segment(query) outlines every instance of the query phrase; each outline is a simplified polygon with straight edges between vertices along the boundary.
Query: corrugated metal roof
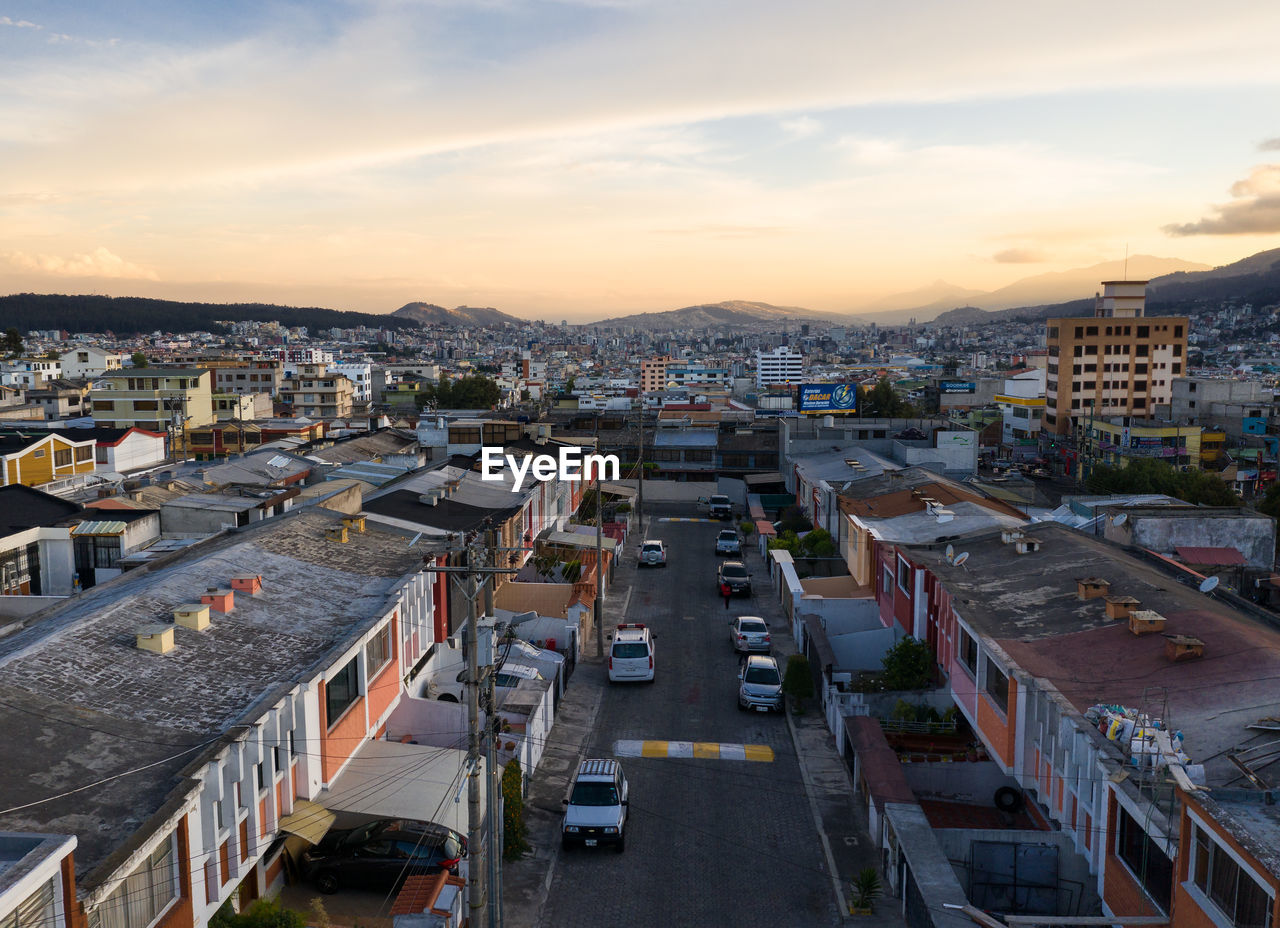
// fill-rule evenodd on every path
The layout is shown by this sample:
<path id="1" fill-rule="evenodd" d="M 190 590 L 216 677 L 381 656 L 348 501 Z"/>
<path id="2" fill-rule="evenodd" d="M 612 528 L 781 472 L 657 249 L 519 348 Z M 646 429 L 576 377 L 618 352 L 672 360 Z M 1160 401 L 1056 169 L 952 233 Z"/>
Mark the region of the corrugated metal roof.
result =
<path id="1" fill-rule="evenodd" d="M 594 548 L 596 543 L 594 532 L 590 534 L 569 532 L 551 532 L 542 537 L 547 544 L 586 548 Z M 602 535 L 601 542 L 601 549 L 611 551 L 617 546 L 617 542 L 607 535 Z"/>
<path id="2" fill-rule="evenodd" d="M 79 536 L 98 535 L 104 536 L 119 535 L 125 531 L 127 523 L 123 521 L 92 521 L 79 523 L 71 529 L 71 534 Z"/>
<path id="3" fill-rule="evenodd" d="M 1212 547 L 1174 546 L 1178 556 L 1187 563 L 1198 566 L 1234 566 L 1245 565 L 1247 561 L 1243 554 L 1237 549 L 1233 547 Z"/>

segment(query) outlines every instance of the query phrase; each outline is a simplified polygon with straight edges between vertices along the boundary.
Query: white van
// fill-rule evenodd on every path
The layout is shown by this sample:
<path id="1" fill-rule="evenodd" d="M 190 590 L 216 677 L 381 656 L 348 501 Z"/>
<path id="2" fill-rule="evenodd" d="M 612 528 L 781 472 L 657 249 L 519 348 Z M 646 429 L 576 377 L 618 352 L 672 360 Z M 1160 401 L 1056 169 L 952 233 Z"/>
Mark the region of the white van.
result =
<path id="1" fill-rule="evenodd" d="M 608 659 L 608 678 L 610 682 L 654 682 L 654 649 L 653 636 L 643 623 L 622 623 L 610 636 L 612 641 Z"/>

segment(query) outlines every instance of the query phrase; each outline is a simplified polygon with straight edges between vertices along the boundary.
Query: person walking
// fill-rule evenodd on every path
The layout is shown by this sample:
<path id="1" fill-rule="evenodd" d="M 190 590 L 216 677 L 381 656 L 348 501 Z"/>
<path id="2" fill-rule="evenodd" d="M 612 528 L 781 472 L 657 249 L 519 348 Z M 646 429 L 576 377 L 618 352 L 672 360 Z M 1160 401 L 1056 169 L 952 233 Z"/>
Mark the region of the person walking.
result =
<path id="1" fill-rule="evenodd" d="M 730 607 L 730 603 L 732 594 L 732 590 L 727 582 L 722 582 L 720 586 L 720 592 L 724 599 L 725 608 L 727 611 Z"/>

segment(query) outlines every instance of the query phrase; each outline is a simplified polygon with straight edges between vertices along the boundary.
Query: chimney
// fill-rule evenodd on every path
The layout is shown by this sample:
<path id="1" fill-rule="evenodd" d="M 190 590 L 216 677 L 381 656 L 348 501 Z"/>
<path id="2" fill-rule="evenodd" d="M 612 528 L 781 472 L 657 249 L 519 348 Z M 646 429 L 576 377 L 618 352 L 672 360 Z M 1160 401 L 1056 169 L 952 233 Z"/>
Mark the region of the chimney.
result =
<path id="1" fill-rule="evenodd" d="M 1087 577 L 1085 578 L 1077 578 L 1077 598 L 1081 601 L 1086 601 L 1107 595 L 1110 584 L 1107 580 L 1096 577 Z"/>
<path id="2" fill-rule="evenodd" d="M 1203 641 L 1193 636 L 1170 634 L 1165 634 L 1165 656 L 1171 662 L 1175 663 L 1198 659 L 1203 656 L 1205 645 Z"/>
<path id="3" fill-rule="evenodd" d="M 343 525 L 349 529 L 363 534 L 366 530 L 366 522 L 367 514 L 362 511 L 352 515 L 342 518 Z"/>
<path id="4" fill-rule="evenodd" d="M 1109 595 L 1105 597 L 1106 605 L 1106 614 L 1108 619 L 1117 620 L 1128 619 L 1131 613 L 1140 607 L 1140 601 L 1132 596 Z"/>
<path id="5" fill-rule="evenodd" d="M 1141 636 L 1147 634 L 1162 632 L 1167 621 L 1165 617 L 1154 611 L 1138 609 L 1131 612 L 1129 616 L 1129 630 L 1136 636 Z"/>
<path id="6" fill-rule="evenodd" d="M 225 614 L 234 610 L 234 591 L 229 589 L 209 587 L 205 593 L 200 596 L 201 603 L 209 606 L 211 610 Z"/>
<path id="7" fill-rule="evenodd" d="M 327 539 L 336 541 L 345 544 L 349 541 L 348 529 L 346 525 L 342 525 L 330 528 L 324 530 Z"/>
<path id="8" fill-rule="evenodd" d="M 138 627 L 135 632 L 136 638 L 136 647 L 141 650 L 148 651 L 158 654 L 165 654 L 174 649 L 174 626 L 167 623 L 154 623 Z"/>
<path id="9" fill-rule="evenodd" d="M 176 606 L 173 611 L 175 625 L 195 631 L 202 631 L 210 625 L 210 606 L 202 603 L 190 603 Z"/>
<path id="10" fill-rule="evenodd" d="M 261 591 L 262 587 L 262 580 L 261 575 L 240 575 L 232 578 L 231 583 L 231 589 L 242 592 L 252 596 L 258 595 Z"/>

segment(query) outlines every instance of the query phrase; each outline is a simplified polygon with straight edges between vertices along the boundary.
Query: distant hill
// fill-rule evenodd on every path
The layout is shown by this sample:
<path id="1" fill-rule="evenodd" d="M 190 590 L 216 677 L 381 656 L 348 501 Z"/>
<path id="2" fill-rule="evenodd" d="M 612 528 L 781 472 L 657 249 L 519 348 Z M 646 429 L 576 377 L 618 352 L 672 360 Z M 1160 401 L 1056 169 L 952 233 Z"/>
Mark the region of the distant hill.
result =
<path id="1" fill-rule="evenodd" d="M 1125 261 L 1105 262 L 1086 267 L 1035 275 L 1020 279 L 1004 287 L 989 292 L 965 290 L 939 280 L 929 287 L 877 301 L 874 305 L 878 310 L 872 318 L 881 323 L 902 323 L 913 317 L 922 322 L 956 311 L 992 312 L 1005 309 L 1024 309 L 1036 306 L 1047 306 L 1089 297 L 1098 290 L 1100 281 L 1118 279 L 1152 279 L 1177 272 L 1210 272 L 1210 266 L 1178 259 L 1135 254 Z M 914 295 L 931 296 L 929 302 L 907 302 Z M 947 316 L 958 321 L 941 324 L 960 324 L 968 319 L 963 316 Z"/>
<path id="2" fill-rule="evenodd" d="M 829 324 L 858 323 L 865 321 L 857 317 L 830 314 L 794 306 L 776 306 L 767 303 L 735 300 L 711 304 L 700 304 L 662 312 L 650 312 L 612 318 L 589 324 L 601 326 L 627 326 L 648 330 L 703 328 L 733 328 L 781 322 L 785 320 Z"/>
<path id="3" fill-rule="evenodd" d="M 390 317 L 410 321 L 422 325 L 486 326 L 508 323 L 515 325 L 525 325 L 528 321 L 510 315 L 490 307 L 481 308 L 461 306 L 451 309 L 433 304 L 421 302 L 413 302 L 403 306 L 391 313 Z"/>
<path id="4" fill-rule="evenodd" d="M 1150 314 L 1178 315 L 1192 313 L 1198 306 L 1232 301 L 1240 304 L 1249 303 L 1260 306 L 1280 304 L 1280 249 L 1272 249 L 1221 267 L 1197 271 L 1180 271 L 1151 278 L 1148 284 L 1147 308 Z M 1053 317 L 1092 314 L 1094 301 L 1091 297 L 1054 304 L 1016 307 L 993 312 L 971 307 L 954 309 L 939 315 L 929 324 L 937 326 L 981 324 L 1015 320 L 1028 321 Z M 1098 282 L 1115 278 L 1099 277 Z"/>
<path id="5" fill-rule="evenodd" d="M 329 328 L 354 328 L 360 326 L 395 329 L 413 328 L 412 321 L 385 315 L 309 307 L 304 308 L 252 303 L 223 304 L 211 303 L 191 303 L 147 298 L 23 293 L 0 297 L 0 322 L 5 328 L 12 326 L 20 331 L 60 329 L 72 332 L 110 332 L 120 335 L 154 332 L 221 331 L 218 321 L 275 321 L 287 327 L 304 326 L 313 332 Z"/>

